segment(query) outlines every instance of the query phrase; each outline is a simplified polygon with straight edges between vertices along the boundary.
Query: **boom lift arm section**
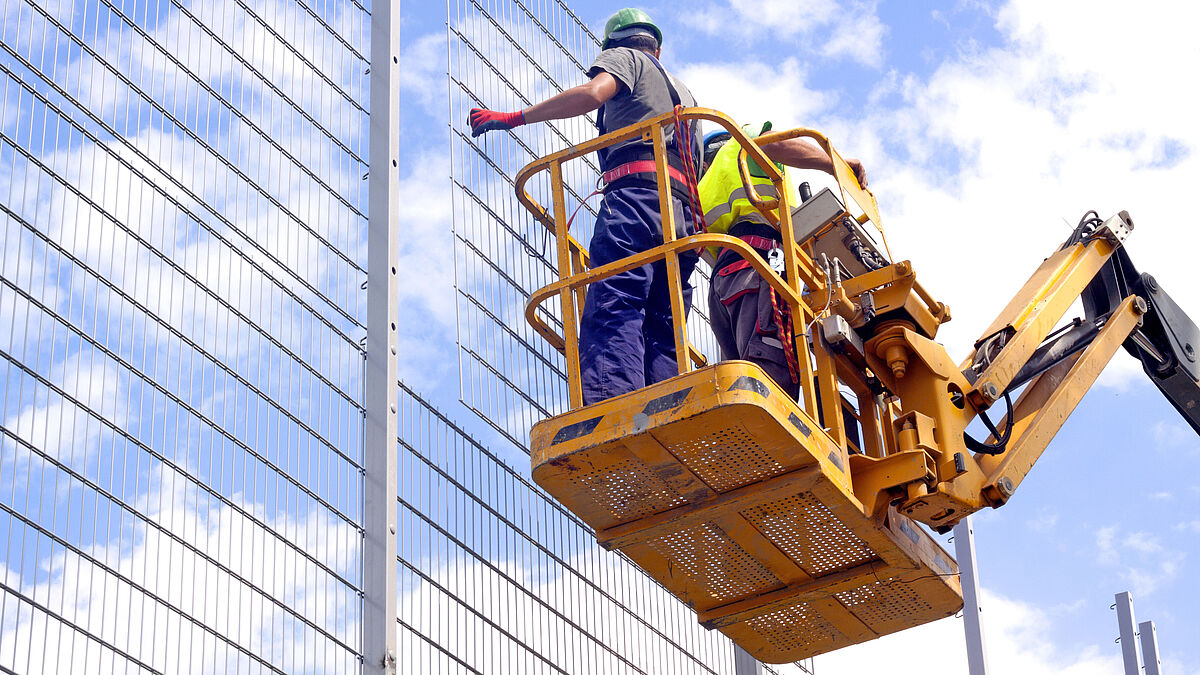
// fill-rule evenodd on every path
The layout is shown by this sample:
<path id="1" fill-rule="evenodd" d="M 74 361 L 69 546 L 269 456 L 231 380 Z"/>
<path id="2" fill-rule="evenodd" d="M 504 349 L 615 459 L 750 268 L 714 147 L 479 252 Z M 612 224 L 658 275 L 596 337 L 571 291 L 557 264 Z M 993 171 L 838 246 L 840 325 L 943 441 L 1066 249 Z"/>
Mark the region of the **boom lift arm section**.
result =
<path id="1" fill-rule="evenodd" d="M 1124 344 L 1126 351 L 1141 362 L 1145 372 L 1196 433 L 1200 435 L 1200 363 L 1197 359 L 1197 350 L 1200 346 L 1200 330 L 1189 316 L 1183 311 L 1150 274 L 1138 274 L 1126 250 L 1118 250 L 1086 289 L 1082 297 L 1086 318 L 1091 321 L 1110 315 L 1123 297 L 1134 293 L 1149 304 L 1141 325 Z"/>

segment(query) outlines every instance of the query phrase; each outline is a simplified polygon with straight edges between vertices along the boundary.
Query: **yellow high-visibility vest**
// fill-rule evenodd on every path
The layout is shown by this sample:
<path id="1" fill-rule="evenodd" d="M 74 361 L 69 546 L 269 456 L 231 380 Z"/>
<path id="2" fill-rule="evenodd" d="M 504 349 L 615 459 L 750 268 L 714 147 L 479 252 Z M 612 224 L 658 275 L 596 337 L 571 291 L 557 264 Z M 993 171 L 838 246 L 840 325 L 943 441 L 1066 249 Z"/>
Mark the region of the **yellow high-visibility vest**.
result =
<path id="1" fill-rule="evenodd" d="M 727 233 L 733 224 L 743 221 L 751 221 L 766 224 L 770 223 L 749 201 L 738 170 L 738 156 L 742 147 L 735 141 L 730 141 L 720 148 L 712 163 L 699 182 L 698 190 L 708 232 Z M 772 198 L 779 196 L 771 182 L 751 157 L 749 163 L 751 181 L 761 197 Z M 756 134 L 749 124 L 742 129 L 751 137 L 756 137 L 771 130 L 771 122 L 765 122 Z M 719 247 L 709 247 L 709 251 L 714 258 L 719 254 Z M 776 161 L 777 168 L 783 172 L 784 166 Z"/>

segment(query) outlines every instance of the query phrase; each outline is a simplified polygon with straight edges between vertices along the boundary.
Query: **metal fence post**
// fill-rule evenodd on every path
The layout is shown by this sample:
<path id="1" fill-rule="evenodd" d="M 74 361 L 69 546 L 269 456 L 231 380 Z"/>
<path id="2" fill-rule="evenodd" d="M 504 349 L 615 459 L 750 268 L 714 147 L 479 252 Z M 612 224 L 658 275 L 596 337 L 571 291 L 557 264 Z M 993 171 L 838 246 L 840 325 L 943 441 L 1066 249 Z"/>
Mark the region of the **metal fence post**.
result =
<path id="1" fill-rule="evenodd" d="M 737 645 L 734 645 L 734 657 L 735 675 L 761 675 L 763 671 L 760 663 L 756 660 L 747 652 Z"/>
<path id="2" fill-rule="evenodd" d="M 1139 675 L 1140 671 L 1137 644 L 1135 630 L 1135 622 L 1132 597 L 1130 592 L 1122 592 L 1115 595 L 1115 606 L 1118 617 L 1119 631 L 1124 671 L 1125 675 Z"/>
<path id="3" fill-rule="evenodd" d="M 368 231 L 367 346 L 364 392 L 366 419 L 364 438 L 363 665 L 363 674 L 390 674 L 396 672 L 397 573 L 396 568 L 397 478 L 396 458 L 398 379 L 397 350 L 398 295 L 397 280 L 398 248 L 396 243 L 399 133 L 399 93 L 396 84 L 398 72 L 400 1 L 378 0 L 371 7 Z"/>
<path id="4" fill-rule="evenodd" d="M 1155 625 L 1153 621 L 1147 621 L 1139 624 L 1138 629 L 1142 654 L 1142 658 L 1146 675 L 1161 675 L 1161 660 L 1159 652 Z"/>
<path id="5" fill-rule="evenodd" d="M 970 675 L 986 675 L 988 671 L 985 640 L 982 629 L 982 620 L 973 528 L 969 515 L 954 528 L 955 553 L 960 571 L 960 580 L 964 602 L 963 612 L 969 671 Z"/>

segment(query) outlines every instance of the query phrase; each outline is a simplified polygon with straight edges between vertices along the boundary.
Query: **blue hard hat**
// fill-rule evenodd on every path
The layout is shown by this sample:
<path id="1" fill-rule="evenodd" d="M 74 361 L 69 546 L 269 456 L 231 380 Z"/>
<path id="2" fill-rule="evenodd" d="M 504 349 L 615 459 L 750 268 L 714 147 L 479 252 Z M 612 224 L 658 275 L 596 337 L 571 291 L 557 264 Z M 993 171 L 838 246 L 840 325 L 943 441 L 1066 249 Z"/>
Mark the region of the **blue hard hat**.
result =
<path id="1" fill-rule="evenodd" d="M 725 136 L 731 138 L 731 133 L 724 129 L 718 129 L 705 135 L 703 139 L 703 145 L 706 147 L 712 142 L 722 136 Z"/>

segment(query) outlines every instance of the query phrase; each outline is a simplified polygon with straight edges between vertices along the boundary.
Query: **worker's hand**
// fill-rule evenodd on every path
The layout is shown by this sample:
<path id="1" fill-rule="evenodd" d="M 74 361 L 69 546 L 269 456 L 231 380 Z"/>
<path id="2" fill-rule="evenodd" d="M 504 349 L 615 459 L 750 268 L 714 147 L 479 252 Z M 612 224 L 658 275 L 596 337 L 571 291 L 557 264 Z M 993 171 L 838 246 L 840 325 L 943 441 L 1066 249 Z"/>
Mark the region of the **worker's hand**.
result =
<path id="1" fill-rule="evenodd" d="M 867 187 L 867 181 L 865 175 L 865 170 L 860 160 L 856 158 L 847 158 L 845 161 L 852 169 L 861 187 Z"/>
<path id="2" fill-rule="evenodd" d="M 523 111 L 507 113 L 485 109 L 476 109 L 469 110 L 469 121 L 472 131 L 472 137 L 477 137 L 483 133 L 495 130 L 509 130 L 524 125 L 525 121 Z"/>

